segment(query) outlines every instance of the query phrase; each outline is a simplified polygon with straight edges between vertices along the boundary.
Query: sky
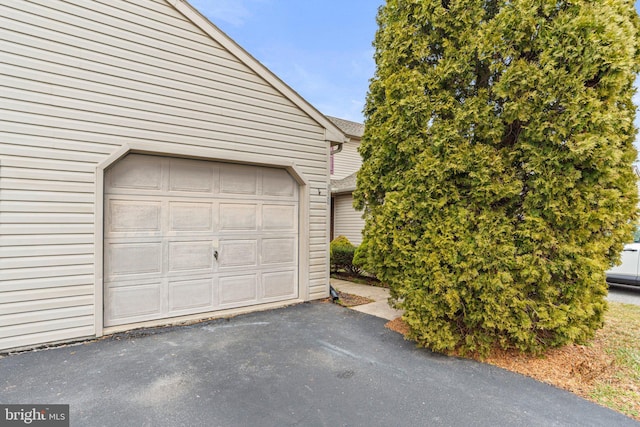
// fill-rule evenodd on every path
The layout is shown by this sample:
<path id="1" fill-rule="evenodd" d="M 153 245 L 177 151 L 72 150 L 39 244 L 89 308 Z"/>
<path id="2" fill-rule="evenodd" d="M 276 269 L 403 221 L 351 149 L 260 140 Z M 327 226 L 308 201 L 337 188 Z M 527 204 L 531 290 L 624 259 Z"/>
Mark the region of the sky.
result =
<path id="1" fill-rule="evenodd" d="M 362 112 L 369 83 L 375 69 L 372 44 L 377 27 L 376 18 L 377 10 L 385 0 L 188 0 L 191 4 L 217 26 L 304 98 L 324 114 L 358 122 L 364 121 Z M 640 91 L 634 97 L 635 106 L 640 105 Z M 636 118 L 636 127 L 640 129 L 640 110 Z M 636 147 L 640 149 L 640 138 L 636 136 Z M 636 10 L 640 11 L 640 0 L 635 2 Z M 636 87 L 640 87 L 640 79 L 636 79 Z"/>

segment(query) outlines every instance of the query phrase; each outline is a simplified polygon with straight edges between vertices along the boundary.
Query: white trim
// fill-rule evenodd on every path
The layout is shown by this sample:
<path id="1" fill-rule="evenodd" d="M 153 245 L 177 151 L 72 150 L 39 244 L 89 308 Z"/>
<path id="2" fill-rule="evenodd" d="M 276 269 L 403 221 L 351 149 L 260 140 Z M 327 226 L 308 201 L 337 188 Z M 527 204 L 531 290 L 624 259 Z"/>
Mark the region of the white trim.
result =
<path id="1" fill-rule="evenodd" d="M 289 86 L 212 23 L 185 0 L 167 0 L 173 7 L 214 40 L 224 47 L 228 51 L 292 102 L 325 129 L 325 140 L 332 142 L 339 143 L 348 142 L 347 136 L 332 122 L 327 118 Z"/>
<path id="2" fill-rule="evenodd" d="M 124 144 L 116 151 L 100 163 L 97 167 L 103 170 L 131 152 L 150 155 L 172 156 L 191 159 L 212 160 L 218 160 L 229 163 L 249 164 L 259 166 L 278 167 L 287 169 L 296 181 L 301 185 L 308 186 L 309 182 L 302 172 L 294 162 L 280 157 L 273 157 L 248 153 L 231 152 L 226 150 L 211 148 L 180 146 L 174 146 L 165 150 L 158 150 L 154 145 L 140 142 L 132 142 Z"/>
<path id="3" fill-rule="evenodd" d="M 107 333 L 112 333 L 114 328 L 104 329 L 104 303 L 103 299 L 104 289 L 103 271 L 104 265 L 103 243 L 104 233 L 104 176 L 105 170 L 129 153 L 175 157 L 232 163 L 239 163 L 258 166 L 280 167 L 288 171 L 299 185 L 298 290 L 298 300 L 292 300 L 274 303 L 273 307 L 288 305 L 294 302 L 308 301 L 310 297 L 309 267 L 310 253 L 310 185 L 308 180 L 294 162 L 280 158 L 274 158 L 247 153 L 231 153 L 227 151 L 213 148 L 185 147 L 172 147 L 161 151 L 149 144 L 141 143 L 127 143 L 121 147 L 96 167 L 95 215 L 94 236 L 95 264 L 95 334 L 99 337 Z M 160 320 L 153 324 L 168 324 L 179 323 L 188 317 L 176 317 Z M 188 316 L 190 320 L 200 317 L 223 316 L 229 310 L 224 310 L 219 312 L 205 313 L 194 316 Z M 229 311 L 229 313 L 247 312 L 258 306 L 251 306 L 239 311 Z M 122 325 L 127 329 L 131 329 L 133 325 Z"/>
<path id="4" fill-rule="evenodd" d="M 102 336 L 104 317 L 103 313 L 104 305 L 103 297 L 104 291 L 103 264 L 104 256 L 103 252 L 104 248 L 103 242 L 104 232 L 104 169 L 97 165 L 95 173 L 95 183 L 96 187 L 94 209 L 94 281 L 95 285 L 94 290 L 94 332 L 96 336 Z"/>

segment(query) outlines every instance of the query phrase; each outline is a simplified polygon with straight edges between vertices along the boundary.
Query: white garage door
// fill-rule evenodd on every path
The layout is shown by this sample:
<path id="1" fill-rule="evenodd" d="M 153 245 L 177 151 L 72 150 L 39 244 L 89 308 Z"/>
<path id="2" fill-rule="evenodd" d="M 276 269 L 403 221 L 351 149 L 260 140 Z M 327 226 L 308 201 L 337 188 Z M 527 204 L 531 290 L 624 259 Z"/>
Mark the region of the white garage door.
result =
<path id="1" fill-rule="evenodd" d="M 142 155 L 129 154 L 105 173 L 104 278 L 104 326 L 110 326 L 298 298 L 298 185 L 286 171 L 281 169 Z"/>

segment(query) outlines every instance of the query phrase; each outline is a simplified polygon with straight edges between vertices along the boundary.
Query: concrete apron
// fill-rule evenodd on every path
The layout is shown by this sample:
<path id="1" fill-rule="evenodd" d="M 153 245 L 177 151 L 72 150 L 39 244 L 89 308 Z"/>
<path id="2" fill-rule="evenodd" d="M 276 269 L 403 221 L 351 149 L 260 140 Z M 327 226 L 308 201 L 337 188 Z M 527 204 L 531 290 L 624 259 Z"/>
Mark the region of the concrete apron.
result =
<path id="1" fill-rule="evenodd" d="M 388 303 L 389 293 L 389 289 L 374 286 L 359 284 L 347 281 L 332 278 L 330 282 L 333 287 L 339 291 L 368 298 L 374 300 L 374 302 L 366 304 L 350 307 L 353 310 L 390 320 L 400 317 L 404 312 L 391 308 Z"/>

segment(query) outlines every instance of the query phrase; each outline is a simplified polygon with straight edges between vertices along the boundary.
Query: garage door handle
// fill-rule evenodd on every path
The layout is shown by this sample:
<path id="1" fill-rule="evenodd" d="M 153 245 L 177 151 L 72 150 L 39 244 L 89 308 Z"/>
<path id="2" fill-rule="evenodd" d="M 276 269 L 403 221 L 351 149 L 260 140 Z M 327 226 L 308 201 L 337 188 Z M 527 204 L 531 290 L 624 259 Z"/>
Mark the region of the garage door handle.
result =
<path id="1" fill-rule="evenodd" d="M 218 251 L 216 250 L 214 250 L 214 257 L 217 262 L 218 259 Z"/>
<path id="2" fill-rule="evenodd" d="M 624 252 L 636 252 L 639 250 L 635 249 L 623 249 Z"/>

